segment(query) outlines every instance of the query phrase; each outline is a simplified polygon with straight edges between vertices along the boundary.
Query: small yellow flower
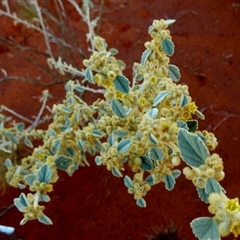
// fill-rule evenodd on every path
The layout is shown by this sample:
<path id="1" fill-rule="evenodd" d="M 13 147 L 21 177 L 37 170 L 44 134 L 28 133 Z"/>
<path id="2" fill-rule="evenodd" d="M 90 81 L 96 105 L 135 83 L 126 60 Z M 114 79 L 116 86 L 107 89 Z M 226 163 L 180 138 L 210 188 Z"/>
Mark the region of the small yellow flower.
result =
<path id="1" fill-rule="evenodd" d="M 125 94 L 119 91 L 116 91 L 114 92 L 115 98 L 120 99 L 124 98 Z"/>
<path id="2" fill-rule="evenodd" d="M 240 210 L 238 198 L 234 198 L 236 199 L 229 199 L 226 203 L 226 210 L 231 213 L 232 213 L 236 212 Z"/>
<path id="3" fill-rule="evenodd" d="M 140 97 L 139 100 L 139 104 L 142 105 L 146 104 L 147 100 L 146 102 L 146 98 L 142 97 Z"/>
<path id="4" fill-rule="evenodd" d="M 238 236 L 240 233 L 240 222 L 239 222 L 233 226 L 231 230 L 231 231 L 234 235 L 235 237 L 239 237 Z"/>

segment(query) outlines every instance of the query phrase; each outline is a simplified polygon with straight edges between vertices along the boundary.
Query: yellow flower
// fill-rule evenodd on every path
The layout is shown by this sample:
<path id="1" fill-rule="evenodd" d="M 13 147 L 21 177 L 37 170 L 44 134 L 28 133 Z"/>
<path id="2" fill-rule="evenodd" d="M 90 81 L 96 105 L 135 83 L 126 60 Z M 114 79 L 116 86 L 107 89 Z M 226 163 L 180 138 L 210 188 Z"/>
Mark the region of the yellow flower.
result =
<path id="1" fill-rule="evenodd" d="M 142 105 L 146 104 L 147 100 L 146 102 L 146 98 L 142 97 L 140 97 L 139 100 L 139 104 Z"/>
<path id="2" fill-rule="evenodd" d="M 231 230 L 231 231 L 234 235 L 235 237 L 239 237 L 238 236 L 240 233 L 240 222 L 239 222 L 233 226 Z"/>
<path id="3" fill-rule="evenodd" d="M 231 213 L 232 213 L 236 212 L 240 210 L 238 198 L 234 198 L 236 199 L 229 199 L 226 203 L 226 210 Z"/>
<path id="4" fill-rule="evenodd" d="M 125 94 L 119 91 L 116 91 L 114 92 L 115 98 L 119 99 L 124 98 Z"/>

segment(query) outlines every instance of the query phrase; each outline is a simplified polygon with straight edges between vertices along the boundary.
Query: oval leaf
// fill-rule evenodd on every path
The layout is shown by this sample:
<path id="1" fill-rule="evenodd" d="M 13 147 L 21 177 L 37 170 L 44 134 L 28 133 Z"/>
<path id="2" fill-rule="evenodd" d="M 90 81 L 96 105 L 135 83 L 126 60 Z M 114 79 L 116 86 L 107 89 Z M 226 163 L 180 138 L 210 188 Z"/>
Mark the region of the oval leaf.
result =
<path id="1" fill-rule="evenodd" d="M 145 65 L 147 60 L 150 55 L 151 55 L 152 51 L 151 49 L 147 49 L 142 53 L 141 60 L 141 64 L 144 65 Z"/>
<path id="2" fill-rule="evenodd" d="M 42 165 L 38 171 L 37 176 L 37 180 L 38 178 L 39 182 L 42 182 L 49 183 L 50 179 L 51 179 L 52 173 L 51 169 L 48 164 L 43 164 L 45 165 Z"/>
<path id="3" fill-rule="evenodd" d="M 205 240 L 209 239 L 214 240 L 220 240 L 220 237 L 218 229 L 218 223 L 213 219 L 209 217 L 200 217 L 202 218 L 197 218 L 193 220 L 190 224 L 193 232 L 196 237 L 200 240 Z"/>
<path id="4" fill-rule="evenodd" d="M 174 52 L 174 44 L 171 39 L 167 38 L 166 38 L 164 39 L 163 39 L 161 43 L 161 47 L 164 53 L 169 56 L 172 56 Z"/>
<path id="5" fill-rule="evenodd" d="M 196 134 L 188 133 L 186 129 L 181 129 L 179 130 L 178 139 L 178 144 L 180 151 L 182 159 L 190 166 L 199 167 L 199 166 L 204 164 L 207 157 L 210 155 L 209 152 L 201 138 Z"/>
<path id="6" fill-rule="evenodd" d="M 142 198 L 138 199 L 137 198 L 136 204 L 140 207 L 145 208 L 146 206 L 146 201 Z"/>
<path id="7" fill-rule="evenodd" d="M 113 81 L 115 89 L 120 92 L 126 94 L 129 92 L 129 81 L 125 76 L 119 75 L 113 80 L 115 81 Z"/>
<path id="8" fill-rule="evenodd" d="M 129 148 L 132 144 L 132 140 L 128 139 L 125 139 L 125 140 L 120 141 L 119 145 L 118 143 L 117 149 L 119 153 L 125 153 Z"/>
<path id="9" fill-rule="evenodd" d="M 160 111 L 156 108 L 153 108 L 149 109 L 146 113 L 147 115 L 153 119 L 156 119 L 157 116 L 159 112 Z"/>
<path id="10" fill-rule="evenodd" d="M 221 191 L 221 185 L 213 178 L 208 178 L 206 183 L 205 188 L 206 193 L 210 195 L 212 193 L 220 193 Z"/>
<path id="11" fill-rule="evenodd" d="M 132 188 L 133 186 L 132 181 L 129 176 L 125 176 L 124 179 L 124 185 L 128 188 Z"/>
<path id="12" fill-rule="evenodd" d="M 116 99 L 113 99 L 111 102 L 111 108 L 114 114 L 115 114 L 119 117 L 121 118 L 125 118 L 126 117 L 126 113 L 124 108 L 122 104 Z"/>
<path id="13" fill-rule="evenodd" d="M 174 187 L 175 183 L 175 179 L 172 175 L 168 174 L 167 174 L 163 177 L 163 181 L 165 182 L 165 188 L 169 191 L 171 191 Z"/>
<path id="14" fill-rule="evenodd" d="M 179 81 L 181 76 L 180 71 L 178 67 L 172 64 L 169 64 L 168 69 L 169 73 L 169 77 L 175 82 L 178 82 Z"/>
<path id="15" fill-rule="evenodd" d="M 144 170 L 151 170 L 153 168 L 153 164 L 151 160 L 146 156 L 140 156 L 140 158 L 142 161 L 141 165 L 140 166 L 141 169 Z"/>
<path id="16" fill-rule="evenodd" d="M 72 159 L 63 155 L 59 155 L 61 156 L 58 156 L 55 160 L 56 167 L 61 170 L 67 170 L 71 163 L 72 163 Z"/>
<path id="17" fill-rule="evenodd" d="M 166 91 L 161 91 L 156 97 L 153 102 L 153 106 L 156 106 L 157 105 L 164 100 L 169 93 L 169 92 L 165 90 Z"/>
<path id="18" fill-rule="evenodd" d="M 153 148 L 152 148 L 148 151 L 149 155 L 150 158 L 154 160 L 162 160 L 164 157 L 164 152 L 160 149 L 156 147 L 155 147 Z"/>
<path id="19" fill-rule="evenodd" d="M 87 67 L 89 68 L 86 68 L 85 72 L 85 76 L 87 80 L 91 83 L 94 83 L 93 73 L 91 68 Z"/>

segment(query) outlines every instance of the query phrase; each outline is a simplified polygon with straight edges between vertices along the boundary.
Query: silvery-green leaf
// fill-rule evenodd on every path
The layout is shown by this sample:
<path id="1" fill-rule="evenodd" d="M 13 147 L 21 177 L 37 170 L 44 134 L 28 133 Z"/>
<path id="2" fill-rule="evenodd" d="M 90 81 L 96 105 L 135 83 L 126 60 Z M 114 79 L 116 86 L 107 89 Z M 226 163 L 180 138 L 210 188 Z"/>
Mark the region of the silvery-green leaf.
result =
<path id="1" fill-rule="evenodd" d="M 164 39 L 163 39 L 161 43 L 161 47 L 164 53 L 169 56 L 172 56 L 174 52 L 174 44 L 171 39 L 167 38 L 166 38 Z"/>
<path id="2" fill-rule="evenodd" d="M 118 54 L 118 50 L 114 48 L 111 48 L 107 51 L 111 53 L 112 56 L 113 54 L 113 56 L 117 54 Z"/>
<path id="3" fill-rule="evenodd" d="M 144 65 L 145 65 L 147 60 L 150 55 L 151 55 L 152 51 L 151 49 L 147 49 L 142 53 L 141 60 L 141 64 Z"/>
<path id="4" fill-rule="evenodd" d="M 180 107 L 183 107 L 188 104 L 188 99 L 186 95 L 184 94 L 182 94 L 180 98 Z"/>
<path id="5" fill-rule="evenodd" d="M 92 69 L 88 67 L 87 67 L 85 71 L 85 76 L 87 80 L 91 83 L 94 83 L 94 79 Z"/>
<path id="6" fill-rule="evenodd" d="M 172 64 L 169 64 L 168 66 L 169 76 L 174 82 L 178 82 L 179 81 L 181 76 L 180 71 L 178 67 Z"/>
<path id="7" fill-rule="evenodd" d="M 56 153 L 59 149 L 61 145 L 61 143 L 59 139 L 55 139 L 52 148 L 51 146 L 51 151 L 53 154 L 57 154 Z"/>
<path id="8" fill-rule="evenodd" d="M 18 183 L 17 186 L 19 189 L 25 189 L 26 187 L 24 184 Z"/>
<path id="9" fill-rule="evenodd" d="M 95 158 L 95 162 L 97 166 L 100 166 L 102 163 L 101 159 L 100 161 L 100 156 L 96 156 Z"/>
<path id="10" fill-rule="evenodd" d="M 19 132 L 20 131 L 21 133 L 21 130 L 22 132 L 25 126 L 25 124 L 23 123 L 17 123 L 16 126 Z"/>
<path id="11" fill-rule="evenodd" d="M 75 90 L 81 93 L 82 93 L 86 90 L 80 85 L 77 85 L 75 88 Z"/>
<path id="12" fill-rule="evenodd" d="M 126 152 L 132 144 L 132 140 L 128 139 L 127 139 L 120 141 L 117 147 L 118 152 L 121 153 L 126 153 Z"/>
<path id="13" fill-rule="evenodd" d="M 212 218 L 208 217 L 201 217 L 193 220 L 190 224 L 193 232 L 196 237 L 200 240 L 208 240 L 206 239 L 215 240 L 220 240 L 219 230 L 218 229 L 218 225 L 217 221 Z"/>
<path id="14" fill-rule="evenodd" d="M 163 177 L 163 181 L 165 182 L 165 188 L 169 191 L 171 191 L 174 187 L 175 183 L 175 179 L 172 175 L 168 174 L 167 174 Z"/>
<path id="15" fill-rule="evenodd" d="M 116 130 L 112 132 L 119 137 L 123 138 L 127 136 L 128 134 L 128 132 L 119 130 Z"/>
<path id="16" fill-rule="evenodd" d="M 141 140 L 142 136 L 142 134 L 140 130 L 137 130 L 136 135 L 137 139 L 140 140 Z"/>
<path id="17" fill-rule="evenodd" d="M 114 84 L 115 89 L 120 92 L 126 94 L 129 92 L 129 81 L 126 77 L 122 75 L 118 75 L 114 80 L 113 82 Z"/>
<path id="18" fill-rule="evenodd" d="M 99 152 L 103 149 L 102 144 L 99 140 L 99 139 L 95 140 L 94 141 L 94 147 L 97 152 Z"/>
<path id="19" fill-rule="evenodd" d="M 128 188 L 133 188 L 132 180 L 131 180 L 129 176 L 125 176 L 124 179 L 124 185 Z"/>
<path id="20" fill-rule="evenodd" d="M 150 186 L 154 185 L 154 174 L 150 175 L 145 179 L 147 180 L 145 180 L 147 184 L 152 185 Z"/>
<path id="21" fill-rule="evenodd" d="M 39 202 L 42 202 L 40 201 L 45 202 L 49 202 L 50 201 L 50 197 L 48 195 L 44 194 L 40 194 L 39 197 Z"/>
<path id="22" fill-rule="evenodd" d="M 102 133 L 98 130 L 96 129 L 97 130 L 92 130 L 91 135 L 97 137 L 102 137 Z"/>
<path id="23" fill-rule="evenodd" d="M 25 139 L 24 137 L 24 143 L 27 147 L 32 148 L 33 148 L 33 145 L 31 141 L 26 137 Z"/>
<path id="24" fill-rule="evenodd" d="M 158 140 L 157 139 L 153 134 L 149 134 L 149 138 L 150 142 L 154 144 L 158 144 Z"/>
<path id="25" fill-rule="evenodd" d="M 137 199 L 136 203 L 139 207 L 144 208 L 146 207 L 146 201 L 142 198 L 138 199 Z"/>
<path id="26" fill-rule="evenodd" d="M 209 194 L 206 193 L 205 188 L 197 188 L 198 195 L 199 197 L 203 202 L 208 203 L 209 201 L 208 202 Z"/>
<path id="27" fill-rule="evenodd" d="M 19 143 L 17 138 L 14 136 L 12 132 L 6 132 L 6 135 L 13 144 L 18 144 Z"/>
<path id="28" fill-rule="evenodd" d="M 213 178 L 208 178 L 206 183 L 205 188 L 206 193 L 210 195 L 212 193 L 221 193 L 221 186 L 218 182 L 218 181 Z"/>
<path id="29" fill-rule="evenodd" d="M 66 147 L 66 150 L 69 156 L 72 157 L 75 155 L 75 151 L 72 147 L 68 147 L 67 149 Z"/>
<path id="30" fill-rule="evenodd" d="M 164 90 L 165 91 L 161 91 L 155 98 L 153 102 L 153 106 L 156 106 L 157 105 L 165 99 L 169 93 L 168 91 Z"/>
<path id="31" fill-rule="evenodd" d="M 176 20 L 174 19 L 166 19 L 168 20 L 164 20 L 167 25 L 170 25 L 176 22 Z"/>
<path id="32" fill-rule="evenodd" d="M 43 164 L 39 169 L 37 174 L 37 178 L 39 182 L 42 182 L 49 183 L 51 179 L 52 173 L 52 171 L 48 164 Z"/>
<path id="33" fill-rule="evenodd" d="M 189 132 L 193 132 L 193 133 L 197 131 L 198 127 L 198 121 L 196 120 L 187 120 L 186 123 L 188 127 L 189 131 L 188 129 Z"/>
<path id="34" fill-rule="evenodd" d="M 150 35 L 151 31 L 155 28 L 152 24 L 150 27 L 149 25 L 148 32 Z"/>
<path id="35" fill-rule="evenodd" d="M 84 141 L 80 140 L 78 140 L 77 143 L 78 147 L 83 150 L 84 150 L 84 145 L 85 145 Z"/>
<path id="36" fill-rule="evenodd" d="M 172 175 L 175 179 L 179 177 L 181 175 L 181 171 L 179 170 L 172 170 Z"/>
<path id="37" fill-rule="evenodd" d="M 176 123 L 179 128 L 184 128 L 182 129 L 188 130 L 188 127 L 186 122 L 179 120 L 177 120 Z"/>
<path id="38" fill-rule="evenodd" d="M 120 172 L 118 168 L 114 167 L 113 166 L 112 173 L 113 175 L 117 177 L 122 177 L 123 176 L 121 172 Z"/>
<path id="39" fill-rule="evenodd" d="M 28 205 L 28 200 L 25 194 L 23 193 L 21 193 L 19 197 L 20 203 L 23 207 L 27 207 Z"/>
<path id="40" fill-rule="evenodd" d="M 202 134 L 198 132 L 196 133 L 198 136 L 198 138 L 199 136 L 204 143 L 206 140 L 203 134 Z"/>
<path id="41" fill-rule="evenodd" d="M 115 115 L 116 113 L 116 115 L 121 118 L 125 118 L 126 116 L 126 112 L 123 106 L 117 99 L 113 99 L 111 102 L 111 109 Z"/>
<path id="42" fill-rule="evenodd" d="M 141 81 L 143 79 L 143 75 L 141 74 L 137 74 L 135 77 L 136 82 L 137 81 Z"/>
<path id="43" fill-rule="evenodd" d="M 201 138 L 196 134 L 188 133 L 186 129 L 181 129 L 179 130 L 178 139 L 178 147 L 179 147 L 182 159 L 190 166 L 199 167 L 199 166 L 204 164 L 207 157 L 210 156 L 209 152 L 207 148 Z"/>
<path id="44" fill-rule="evenodd" d="M 23 211 L 26 206 L 23 206 L 21 203 L 20 198 L 15 198 L 14 200 L 14 204 L 18 209 L 20 212 L 24 212 Z"/>
<path id="45" fill-rule="evenodd" d="M 154 148 L 149 149 L 148 154 L 149 152 L 149 157 L 154 160 L 162 160 L 164 157 L 164 152 L 160 149 L 156 147 L 152 147 Z"/>
<path id="46" fill-rule="evenodd" d="M 29 174 L 25 176 L 24 179 L 29 186 L 31 186 L 36 179 L 36 175 L 34 174 Z"/>
<path id="47" fill-rule="evenodd" d="M 149 109 L 146 113 L 147 115 L 153 119 L 154 119 L 158 116 L 159 110 L 156 108 L 153 108 Z"/>
<path id="48" fill-rule="evenodd" d="M 111 146 L 113 146 L 115 142 L 115 138 L 113 133 L 112 133 L 108 136 L 107 141 Z"/>
<path id="49" fill-rule="evenodd" d="M 70 113 L 68 114 L 72 113 L 72 110 L 68 107 L 64 107 L 63 109 L 62 107 L 62 111 L 66 113 Z"/>
<path id="50" fill-rule="evenodd" d="M 56 136 L 56 132 L 52 129 L 51 128 L 48 130 L 48 134 L 51 136 Z"/>
<path id="51" fill-rule="evenodd" d="M 5 161 L 5 165 L 8 169 L 9 168 L 13 166 L 12 163 L 12 162 L 8 157 Z"/>
<path id="52" fill-rule="evenodd" d="M 145 171 L 150 170 L 153 168 L 153 164 L 151 160 L 146 156 L 140 156 L 141 161 L 142 159 L 142 164 L 141 162 L 140 168 L 143 170 L 147 170 Z"/>
<path id="53" fill-rule="evenodd" d="M 44 213 L 43 216 L 42 215 L 39 219 L 38 217 L 38 221 L 46 225 L 52 225 L 53 224 L 50 218 L 48 218 Z"/>
<path id="54" fill-rule="evenodd" d="M 59 155 L 61 156 L 58 156 L 55 160 L 56 167 L 61 170 L 67 170 L 70 165 L 72 162 L 72 158 L 67 157 L 63 155 Z"/>

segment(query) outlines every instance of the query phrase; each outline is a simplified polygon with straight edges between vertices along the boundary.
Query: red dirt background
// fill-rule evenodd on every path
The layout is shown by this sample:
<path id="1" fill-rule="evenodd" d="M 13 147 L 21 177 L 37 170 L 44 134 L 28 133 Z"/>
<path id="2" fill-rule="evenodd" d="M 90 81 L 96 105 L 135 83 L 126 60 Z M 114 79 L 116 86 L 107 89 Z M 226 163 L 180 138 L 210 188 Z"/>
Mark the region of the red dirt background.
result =
<path id="1" fill-rule="evenodd" d="M 147 29 L 154 19 L 176 19 L 177 21 L 171 28 L 172 35 L 175 46 L 175 53 L 170 62 L 176 65 L 181 69 L 181 82 L 188 85 L 193 98 L 200 110 L 204 110 L 206 121 L 199 121 L 199 128 L 214 132 L 219 142 L 216 152 L 224 159 L 226 177 L 221 183 L 226 190 L 229 198 L 240 197 L 239 186 L 240 180 L 239 149 L 240 127 L 239 121 L 240 111 L 240 85 L 239 81 L 240 71 L 240 1 L 142 1 L 105 1 L 101 23 L 100 35 L 106 39 L 110 47 L 116 47 L 119 51 L 118 58 L 124 60 L 128 66 L 125 74 L 131 80 L 131 69 L 133 61 L 139 61 L 144 48 L 143 43 L 150 39 L 147 33 Z M 81 168 L 71 177 L 64 173 L 60 173 L 60 179 L 54 186 L 54 192 L 50 195 L 51 201 L 46 206 L 45 212 L 53 221 L 53 226 L 46 226 L 36 221 L 29 222 L 23 226 L 18 225 L 23 216 L 15 207 L 0 217 L 0 224 L 16 227 L 15 236 L 21 239 L 29 240 L 86 239 L 113 239 L 117 240 L 128 239 L 136 240 L 147 239 L 146 235 L 153 233 L 152 227 L 157 226 L 166 227 L 172 221 L 177 227 L 182 227 L 181 234 L 188 239 L 195 239 L 191 231 L 189 223 L 196 217 L 211 216 L 207 209 L 208 205 L 200 201 L 193 185 L 182 176 L 178 179 L 175 188 L 170 193 L 165 189 L 163 184 L 155 185 L 145 198 L 148 207 L 144 209 L 137 207 L 132 196 L 128 194 L 122 179 L 116 178 L 103 167 L 96 166 L 92 158 L 88 158 L 92 166 Z M 19 81 L 9 81 L 0 83 L 0 103 L 26 116 L 36 115 L 40 105 L 33 97 L 41 95 L 41 91 L 46 88 Z M 23 76 L 27 73 L 37 76 L 41 74 L 36 68 L 4 46 L 0 46 L 0 67 L 5 69 L 9 75 Z M 0 37 L 5 38 L 13 35 L 16 40 L 28 44 L 37 43 L 44 46 L 44 42 L 38 34 L 24 28 L 16 29 L 10 20 L 0 15 Z M 18 189 L 8 188 L 6 192 L 0 199 L 1 210 L 12 204 L 13 198 L 18 197 L 21 191 Z M 60 101 L 64 96 L 64 85 L 48 87 L 53 96 L 49 104 Z M 69 15 L 73 25 L 77 30 L 84 27 L 70 7 Z M 90 103 L 94 98 L 94 94 L 87 94 Z M 100 1 L 95 1 L 95 11 L 100 5 Z M 232 235 L 224 239 L 233 239 Z"/>

